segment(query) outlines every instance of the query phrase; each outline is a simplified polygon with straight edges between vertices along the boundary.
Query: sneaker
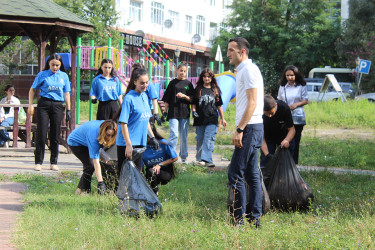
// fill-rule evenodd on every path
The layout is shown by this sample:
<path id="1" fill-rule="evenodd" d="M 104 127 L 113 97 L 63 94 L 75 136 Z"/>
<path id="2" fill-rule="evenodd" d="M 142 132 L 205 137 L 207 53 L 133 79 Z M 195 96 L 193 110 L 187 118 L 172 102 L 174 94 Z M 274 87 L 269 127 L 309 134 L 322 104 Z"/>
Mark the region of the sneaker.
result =
<path id="1" fill-rule="evenodd" d="M 187 160 L 186 159 L 182 159 L 182 164 L 187 164 Z"/>
<path id="2" fill-rule="evenodd" d="M 201 166 L 206 166 L 206 162 L 204 161 L 200 161 L 196 163 Z"/>
<path id="3" fill-rule="evenodd" d="M 59 171 L 59 169 L 57 165 L 55 164 L 51 164 L 50 166 L 50 170 L 57 171 Z"/>
<path id="4" fill-rule="evenodd" d="M 210 168 L 214 168 L 215 167 L 215 163 L 214 165 L 212 161 L 211 163 L 206 163 L 206 166 Z"/>
<path id="5" fill-rule="evenodd" d="M 7 140 L 4 144 L 4 148 L 9 148 L 9 142 Z"/>
<path id="6" fill-rule="evenodd" d="M 36 164 L 34 170 L 37 171 L 41 171 L 41 164 Z"/>

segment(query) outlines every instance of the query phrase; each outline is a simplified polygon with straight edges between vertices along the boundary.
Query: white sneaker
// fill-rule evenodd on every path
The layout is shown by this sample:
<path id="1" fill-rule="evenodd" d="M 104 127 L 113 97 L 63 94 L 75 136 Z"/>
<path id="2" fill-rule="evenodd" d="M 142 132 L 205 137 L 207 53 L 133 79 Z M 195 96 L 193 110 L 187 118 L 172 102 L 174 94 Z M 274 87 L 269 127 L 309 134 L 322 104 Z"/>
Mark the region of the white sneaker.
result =
<path id="1" fill-rule="evenodd" d="M 9 148 L 9 142 L 7 140 L 4 144 L 4 148 Z"/>
<path id="2" fill-rule="evenodd" d="M 59 169 L 57 165 L 55 164 L 51 164 L 50 167 L 51 170 L 55 171 L 59 171 Z"/>
<path id="3" fill-rule="evenodd" d="M 34 170 L 37 171 L 41 171 L 42 167 L 41 169 L 41 164 L 36 164 Z"/>
<path id="4" fill-rule="evenodd" d="M 187 160 L 186 159 L 182 159 L 182 164 L 187 164 Z"/>
<path id="5" fill-rule="evenodd" d="M 206 166 L 206 162 L 204 161 L 200 161 L 196 163 L 201 166 Z"/>

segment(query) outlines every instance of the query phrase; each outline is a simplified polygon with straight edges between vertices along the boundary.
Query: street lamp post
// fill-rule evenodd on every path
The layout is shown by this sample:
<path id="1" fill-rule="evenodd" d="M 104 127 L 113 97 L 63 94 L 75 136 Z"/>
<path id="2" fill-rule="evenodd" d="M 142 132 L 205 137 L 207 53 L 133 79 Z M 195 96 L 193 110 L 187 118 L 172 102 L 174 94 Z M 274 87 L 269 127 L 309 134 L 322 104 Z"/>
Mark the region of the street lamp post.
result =
<path id="1" fill-rule="evenodd" d="M 176 58 L 176 69 L 178 66 L 179 62 L 180 52 L 179 48 L 177 48 L 174 53 L 174 54 Z"/>
<path id="2" fill-rule="evenodd" d="M 360 59 L 358 56 L 355 61 L 356 65 L 356 80 L 355 78 L 356 82 L 356 95 L 354 96 L 358 96 L 359 90 L 359 72 L 358 74 L 359 69 Z"/>

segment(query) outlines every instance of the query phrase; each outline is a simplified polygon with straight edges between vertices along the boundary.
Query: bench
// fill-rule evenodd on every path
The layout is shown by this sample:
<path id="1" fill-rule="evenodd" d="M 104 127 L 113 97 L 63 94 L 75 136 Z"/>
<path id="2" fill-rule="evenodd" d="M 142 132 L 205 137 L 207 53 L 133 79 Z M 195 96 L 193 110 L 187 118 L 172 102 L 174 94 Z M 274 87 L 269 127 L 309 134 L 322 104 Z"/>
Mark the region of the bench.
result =
<path id="1" fill-rule="evenodd" d="M 28 104 L 0 104 L 0 107 L 14 107 L 14 122 L 13 126 L 7 127 L 0 127 L 0 129 L 5 129 L 9 132 L 13 132 L 13 148 L 18 148 L 18 138 L 19 138 L 26 143 L 26 148 L 29 148 L 33 146 L 32 144 L 34 144 L 31 139 L 31 134 L 33 134 L 33 138 L 35 139 L 37 129 L 36 120 L 36 112 L 37 104 L 33 104 L 35 110 L 33 118 L 28 114 L 27 110 L 29 106 Z M 61 126 L 61 132 L 59 140 L 59 143 L 65 147 L 70 153 L 70 150 L 67 143 L 67 139 L 70 133 L 70 128 L 65 123 L 65 115 L 64 115 Z M 22 125 L 18 123 L 18 112 L 20 108 L 24 108 L 26 113 L 26 124 Z"/>

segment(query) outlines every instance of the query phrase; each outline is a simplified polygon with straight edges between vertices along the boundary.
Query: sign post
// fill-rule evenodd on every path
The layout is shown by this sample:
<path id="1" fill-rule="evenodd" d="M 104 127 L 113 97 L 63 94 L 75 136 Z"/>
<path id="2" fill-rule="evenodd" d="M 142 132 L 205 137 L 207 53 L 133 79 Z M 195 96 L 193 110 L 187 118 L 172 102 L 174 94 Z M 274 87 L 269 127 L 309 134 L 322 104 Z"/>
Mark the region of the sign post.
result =
<path id="1" fill-rule="evenodd" d="M 222 53 L 220 47 L 220 45 L 218 45 L 216 54 L 215 58 L 216 59 L 214 60 L 219 62 L 218 72 L 220 75 L 221 71 L 221 63 L 223 60 Z"/>
<path id="2" fill-rule="evenodd" d="M 357 88 L 356 95 L 358 95 L 358 93 L 362 76 L 362 74 L 369 74 L 371 63 L 371 61 L 367 60 L 360 59 L 356 69 L 359 76 L 357 75 Z"/>

